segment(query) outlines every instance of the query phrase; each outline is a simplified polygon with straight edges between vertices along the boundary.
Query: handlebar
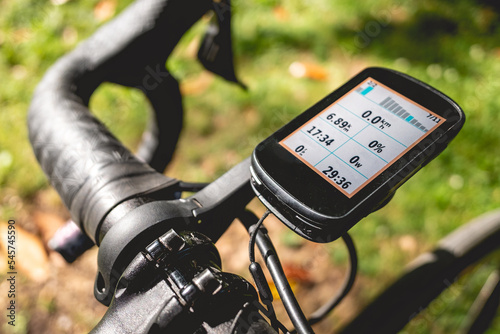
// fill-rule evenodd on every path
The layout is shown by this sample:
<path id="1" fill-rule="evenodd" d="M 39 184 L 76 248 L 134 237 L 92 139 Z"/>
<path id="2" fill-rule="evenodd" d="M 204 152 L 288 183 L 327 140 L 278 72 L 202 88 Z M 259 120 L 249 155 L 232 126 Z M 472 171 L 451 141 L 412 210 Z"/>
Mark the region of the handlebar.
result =
<path id="1" fill-rule="evenodd" d="M 167 58 L 184 33 L 215 4 L 207 0 L 139 0 L 50 68 L 36 89 L 28 115 L 29 136 L 35 154 L 42 168 L 70 211 L 72 218 L 99 247 L 99 267 L 94 293 L 99 302 L 109 306 L 108 311 L 93 333 L 152 333 L 169 328 L 185 332 L 203 327 L 207 333 L 222 333 L 230 329 L 239 333 L 276 333 L 258 313 L 256 291 L 245 279 L 221 271 L 219 254 L 212 242 L 217 240 L 229 224 L 254 196 L 249 183 L 249 160 L 245 161 L 221 178 L 189 198 L 175 200 L 177 192 L 188 189 L 180 181 L 160 174 L 172 156 L 182 125 L 182 103 L 178 83 L 164 68 Z M 91 95 L 100 84 L 105 81 L 142 89 L 152 106 L 154 114 L 136 156 L 123 146 L 90 111 L 88 105 Z M 169 236 L 179 248 L 175 250 L 168 240 Z M 130 311 L 137 315 L 131 318 Z"/>
<path id="2" fill-rule="evenodd" d="M 73 219 L 94 242 L 100 244 L 99 227 L 108 212 L 123 201 L 153 189 L 171 186 L 178 181 L 160 174 L 155 169 L 160 170 L 166 163 L 157 157 L 151 157 L 153 168 L 141 161 L 122 145 L 89 111 L 88 105 L 91 94 L 102 82 L 107 81 L 131 87 L 141 87 L 156 111 L 156 118 L 168 127 L 162 129 L 158 142 L 165 143 L 167 157 L 172 154 L 182 124 L 182 112 L 177 82 L 167 71 L 160 72 L 167 58 L 183 34 L 204 14 L 212 7 L 209 0 L 138 0 L 114 20 L 104 26 L 70 53 L 59 60 L 46 74 L 37 88 L 30 107 L 28 118 L 29 136 L 36 156 L 42 168 L 70 211 Z M 147 75 L 151 72 L 161 80 L 154 89 L 147 85 Z M 146 141 L 142 152 L 146 152 L 153 143 Z"/>
<path id="3" fill-rule="evenodd" d="M 137 0 L 115 19 L 107 24 L 50 68 L 35 91 L 28 115 L 29 137 L 36 157 L 52 185 L 57 191 L 81 230 L 99 247 L 98 271 L 94 289 L 95 298 L 110 308 L 92 333 L 153 333 L 167 330 L 196 332 L 203 327 L 206 333 L 257 333 L 271 334 L 277 332 L 261 317 L 257 292 L 245 279 L 222 271 L 218 252 L 213 244 L 236 217 L 241 217 L 248 202 L 255 196 L 250 185 L 250 160 L 246 159 L 217 180 L 186 199 L 177 199 L 180 192 L 192 189 L 189 185 L 161 174 L 173 154 L 182 126 L 182 99 L 177 81 L 164 67 L 168 57 L 184 33 L 210 9 L 220 10 L 229 4 L 229 0 L 213 2 L 209 0 Z M 105 81 L 142 90 L 153 107 L 154 113 L 137 154 L 131 154 L 88 109 L 90 96 Z M 225 27 L 219 36 L 213 29 L 205 37 L 198 56 L 206 68 L 231 81 L 239 83 L 232 67 L 232 52 L 228 45 L 228 28 L 230 16 L 225 12 L 218 22 Z M 219 50 L 218 43 L 225 48 L 220 58 L 213 55 Z"/>

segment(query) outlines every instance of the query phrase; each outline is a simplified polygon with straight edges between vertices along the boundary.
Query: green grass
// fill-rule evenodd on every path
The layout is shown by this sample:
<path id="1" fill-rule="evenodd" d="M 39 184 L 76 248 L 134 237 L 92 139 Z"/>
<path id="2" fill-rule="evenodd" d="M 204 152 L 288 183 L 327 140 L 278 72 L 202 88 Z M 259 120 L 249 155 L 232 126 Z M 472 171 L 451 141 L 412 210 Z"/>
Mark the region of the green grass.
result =
<path id="1" fill-rule="evenodd" d="M 312 0 L 308 1 L 234 0 L 234 39 L 238 75 L 250 87 L 247 92 L 218 78 L 210 82 L 205 90 L 185 97 L 186 123 L 174 164 L 168 172 L 175 177 L 196 181 L 212 180 L 249 155 L 255 145 L 290 119 L 341 84 L 358 71 L 367 66 L 384 66 L 403 71 L 433 85 L 454 99 L 465 111 L 467 119 L 464 129 L 443 153 L 401 188 L 388 206 L 367 218 L 351 230 L 360 252 L 360 273 L 376 281 L 386 282 L 395 276 L 415 254 L 401 251 L 398 240 L 406 234 L 414 237 L 420 250 L 429 249 L 439 238 L 473 217 L 497 207 L 500 202 L 500 131 L 500 99 L 498 95 L 500 84 L 499 14 L 495 9 L 484 5 L 487 1 L 432 1 L 406 2 L 385 0 L 372 4 L 348 1 Z M 48 1 L 22 0 L 11 1 L 3 0 L 0 4 L 0 140 L 0 199 L 16 194 L 28 202 L 37 191 L 49 186 L 32 154 L 27 138 L 25 119 L 33 90 L 45 71 L 58 58 L 100 26 L 91 13 L 96 0 L 72 1 L 56 7 Z M 138 91 L 106 85 L 97 91 L 91 102 L 91 108 L 131 149 L 137 144 L 147 119 L 147 103 Z M 182 81 L 195 80 L 203 69 L 191 55 L 192 42 L 199 39 L 205 25 L 206 19 L 185 36 L 168 65 L 174 75 Z M 329 73 L 326 81 L 291 78 L 287 67 L 294 61 L 315 62 Z M 0 202 L 0 215 L 4 220 L 14 213 L 7 199 Z M 343 246 L 332 243 L 332 261 L 344 260 L 335 256 L 335 249 Z M 373 295 L 377 289 L 366 292 L 364 298 Z M 279 5 L 284 16 L 276 14 Z M 131 1 L 120 1 L 121 8 Z"/>

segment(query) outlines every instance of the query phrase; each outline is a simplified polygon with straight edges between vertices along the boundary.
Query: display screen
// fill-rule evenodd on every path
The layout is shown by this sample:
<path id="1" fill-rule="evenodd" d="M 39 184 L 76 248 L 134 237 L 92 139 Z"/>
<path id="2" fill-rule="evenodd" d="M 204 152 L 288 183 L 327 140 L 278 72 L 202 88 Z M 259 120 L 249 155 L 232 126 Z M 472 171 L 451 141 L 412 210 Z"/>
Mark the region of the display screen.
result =
<path id="1" fill-rule="evenodd" d="M 445 121 L 443 117 L 439 116 L 374 79 L 368 78 L 360 84 L 301 126 L 280 142 L 282 146 L 348 197 L 352 197 L 366 185 Z"/>

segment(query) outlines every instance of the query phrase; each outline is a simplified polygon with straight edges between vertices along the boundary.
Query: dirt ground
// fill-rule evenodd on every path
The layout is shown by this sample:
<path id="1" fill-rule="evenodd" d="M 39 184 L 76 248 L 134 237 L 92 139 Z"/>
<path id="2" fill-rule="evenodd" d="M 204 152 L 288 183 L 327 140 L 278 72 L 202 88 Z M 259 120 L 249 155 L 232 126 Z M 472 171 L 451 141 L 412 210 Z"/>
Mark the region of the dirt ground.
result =
<path id="1" fill-rule="evenodd" d="M 97 302 L 93 295 L 93 286 L 97 268 L 97 247 L 91 249 L 70 265 L 57 253 L 47 248 L 47 242 L 58 227 L 62 226 L 69 217 L 67 212 L 60 203 L 54 191 L 50 189 L 39 193 L 31 203 L 24 203 L 15 196 L 5 199 L 18 208 L 16 212 L 17 251 L 16 256 L 16 327 L 11 326 L 6 323 L 9 319 L 3 316 L 0 322 L 0 332 L 8 334 L 19 333 L 53 334 L 58 333 L 87 333 L 94 327 L 106 311 L 106 307 Z M 294 239 L 294 242 L 284 242 L 282 236 L 286 228 L 271 216 L 265 223 L 274 242 L 286 273 L 306 314 L 310 313 L 333 295 L 342 282 L 345 268 L 335 268 L 325 247 L 321 245 Z M 251 281 L 248 271 L 248 235 L 239 222 L 235 222 L 216 244 L 223 260 L 223 270 L 241 275 Z M 338 319 L 346 320 L 357 311 L 355 300 L 357 288 L 334 312 L 334 316 L 315 326 L 316 333 L 332 333 Z M 1 249 L 0 278 L 7 272 L 6 238 L 2 237 Z M 10 301 L 7 293 L 10 284 L 4 277 L 0 284 L 0 305 L 7 305 Z M 279 300 L 275 304 L 279 319 L 287 326 L 292 327 Z M 251 207 L 258 215 L 264 213 L 264 208 L 256 201 L 251 203 Z M 6 222 L 1 222 L 2 234 L 6 233 Z"/>

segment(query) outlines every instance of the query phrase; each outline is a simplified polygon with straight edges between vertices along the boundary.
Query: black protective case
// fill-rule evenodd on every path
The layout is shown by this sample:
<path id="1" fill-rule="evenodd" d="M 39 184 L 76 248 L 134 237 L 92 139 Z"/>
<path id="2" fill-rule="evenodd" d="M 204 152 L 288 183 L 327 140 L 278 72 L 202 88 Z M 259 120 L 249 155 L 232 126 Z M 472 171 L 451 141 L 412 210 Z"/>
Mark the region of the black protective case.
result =
<path id="1" fill-rule="evenodd" d="M 442 152 L 461 129 L 465 121 L 465 115 L 458 105 L 447 96 L 424 83 L 402 73 L 383 68 L 367 68 L 346 83 L 300 115 L 259 144 L 253 152 L 251 164 L 252 186 L 259 199 L 287 226 L 306 239 L 321 243 L 333 241 L 346 232 L 362 218 L 386 204 L 400 186 L 422 167 Z M 281 146 L 279 142 L 303 124 L 350 91 L 369 76 L 446 119 L 441 125 L 353 196 L 349 198 L 333 187 L 319 186 L 325 181 L 307 166 Z"/>

